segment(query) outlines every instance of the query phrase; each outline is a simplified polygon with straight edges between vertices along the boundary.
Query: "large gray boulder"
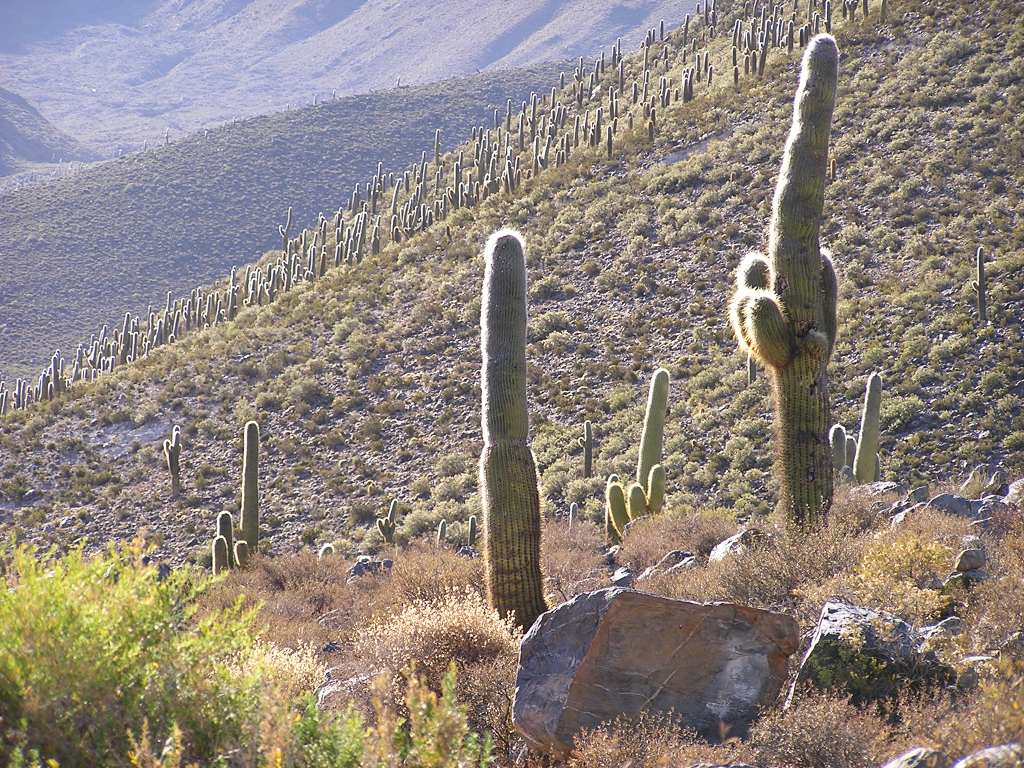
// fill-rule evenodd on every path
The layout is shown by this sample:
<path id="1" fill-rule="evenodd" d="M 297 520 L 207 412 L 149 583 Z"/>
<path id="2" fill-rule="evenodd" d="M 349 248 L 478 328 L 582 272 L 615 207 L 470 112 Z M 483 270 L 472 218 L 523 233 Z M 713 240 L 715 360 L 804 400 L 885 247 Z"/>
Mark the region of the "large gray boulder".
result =
<path id="1" fill-rule="evenodd" d="M 825 603 L 810 645 L 801 662 L 800 668 L 789 695 L 790 702 L 801 687 L 808 684 L 824 689 L 843 690 L 857 704 L 888 698 L 907 688 L 915 688 L 952 680 L 953 672 L 940 662 L 934 653 L 924 648 L 924 637 L 906 622 L 886 614 L 836 601 Z"/>
<path id="2" fill-rule="evenodd" d="M 558 755 L 567 754 L 577 733 L 615 719 L 644 711 L 671 712 L 685 724 L 711 739 L 744 734 L 760 706 L 773 701 L 785 680 L 787 658 L 798 649 L 798 626 L 794 619 L 783 614 L 731 604 L 701 604 L 616 588 L 581 594 L 541 615 L 522 641 L 513 712 L 515 726 L 533 747 Z"/>

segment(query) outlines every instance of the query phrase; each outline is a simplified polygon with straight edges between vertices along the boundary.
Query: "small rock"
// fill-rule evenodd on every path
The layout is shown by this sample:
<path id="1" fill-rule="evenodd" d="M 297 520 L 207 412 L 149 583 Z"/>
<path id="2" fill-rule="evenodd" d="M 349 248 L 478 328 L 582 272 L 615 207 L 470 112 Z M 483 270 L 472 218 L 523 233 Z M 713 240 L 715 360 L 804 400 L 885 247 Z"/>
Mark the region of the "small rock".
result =
<path id="1" fill-rule="evenodd" d="M 924 748 L 916 748 L 886 763 L 882 768 L 948 768 L 951 760 L 944 754 L 935 750 Z"/>
<path id="2" fill-rule="evenodd" d="M 480 556 L 478 552 L 474 547 L 467 545 L 462 545 L 457 551 L 457 555 L 469 559 L 475 559 Z"/>
<path id="3" fill-rule="evenodd" d="M 342 647 L 340 643 L 336 641 L 329 641 L 322 646 L 321 651 L 323 654 L 336 653 L 340 651 Z"/>
<path id="4" fill-rule="evenodd" d="M 904 523 L 907 518 L 915 512 L 925 508 L 927 505 L 923 503 L 916 503 L 910 507 L 892 516 L 890 523 L 891 527 L 896 527 Z"/>
<path id="5" fill-rule="evenodd" d="M 955 561 L 954 570 L 959 572 L 976 571 L 984 568 L 987 562 L 987 558 L 984 550 L 979 548 L 969 548 L 960 552 Z"/>
<path id="6" fill-rule="evenodd" d="M 953 671 L 939 662 L 933 652 L 922 650 L 922 637 L 910 625 L 895 617 L 836 601 L 825 604 L 809 648 L 804 656 L 789 695 L 788 706 L 800 685 L 807 681 L 822 689 L 841 689 L 850 695 L 855 704 L 891 697 L 904 688 L 951 680 Z"/>
<path id="7" fill-rule="evenodd" d="M 969 527 L 975 530 L 988 530 L 992 522 L 992 517 L 985 517 L 971 522 Z"/>
<path id="8" fill-rule="evenodd" d="M 998 514 L 1007 512 L 1011 506 L 1001 497 L 992 495 L 984 497 L 972 505 L 973 512 L 976 517 L 992 517 Z"/>
<path id="9" fill-rule="evenodd" d="M 990 578 L 985 570 L 973 570 L 971 571 L 955 571 L 946 578 L 942 585 L 942 591 L 947 593 L 958 588 L 962 588 L 969 589 Z"/>
<path id="10" fill-rule="evenodd" d="M 664 572 L 664 575 L 669 575 L 674 574 L 697 567 L 698 563 L 697 559 L 694 555 L 673 565 Z"/>
<path id="11" fill-rule="evenodd" d="M 949 493 L 944 493 L 936 496 L 927 502 L 929 507 L 950 514 L 963 517 L 974 517 L 971 501 L 961 496 Z"/>
<path id="12" fill-rule="evenodd" d="M 850 489 L 850 495 L 853 498 L 864 499 L 869 499 L 889 494 L 897 494 L 902 495 L 906 494 L 908 490 L 906 485 L 890 481 L 876 481 L 878 482 L 866 483 L 861 485 L 857 485 Z"/>
<path id="13" fill-rule="evenodd" d="M 683 724 L 716 741 L 724 724 L 730 735 L 742 736 L 760 708 L 774 699 L 786 677 L 787 659 L 799 646 L 798 625 L 791 617 L 770 611 L 723 603 L 701 604 L 622 589 L 610 588 L 579 595 L 541 615 L 522 640 L 513 711 L 514 725 L 534 748 L 560 755 L 567 754 L 577 733 L 638 712 L 673 713 Z"/>
<path id="14" fill-rule="evenodd" d="M 615 571 L 610 578 L 611 583 L 616 587 L 627 588 L 631 587 L 634 582 L 634 574 L 628 567 L 622 566 Z"/>
<path id="15" fill-rule="evenodd" d="M 955 764 L 952 768 L 1022 768 L 1024 764 L 1024 748 L 1019 744 L 1010 744 L 1002 746 L 994 747 L 982 750 L 964 758 Z"/>
<path id="16" fill-rule="evenodd" d="M 688 560 L 696 561 L 692 553 L 679 550 L 675 550 L 668 553 L 659 560 L 658 563 L 645 569 L 636 580 L 643 581 L 661 573 L 668 572 L 681 563 Z"/>
<path id="17" fill-rule="evenodd" d="M 1000 655 L 1006 654 L 1008 656 L 1019 659 L 1024 659 L 1024 632 L 1019 631 L 1015 631 L 1008 636 L 1000 645 L 999 650 Z"/>
<path id="18" fill-rule="evenodd" d="M 920 631 L 921 636 L 926 640 L 930 641 L 941 638 L 955 636 L 961 634 L 962 630 L 962 621 L 959 617 L 951 616 L 934 625 L 923 627 Z"/>
<path id="19" fill-rule="evenodd" d="M 929 498 L 929 489 L 927 485 L 922 485 L 913 489 L 906 497 L 907 501 L 915 503 L 920 503 L 927 502 Z"/>
<path id="20" fill-rule="evenodd" d="M 749 548 L 754 548 L 767 540 L 767 534 L 756 528 L 748 528 L 723 541 L 716 545 L 709 555 L 708 562 L 715 562 L 723 560 L 727 557 L 743 553 Z"/>
<path id="21" fill-rule="evenodd" d="M 605 551 L 604 556 L 605 564 L 609 567 L 615 566 L 620 549 L 620 545 L 612 545 Z"/>
<path id="22" fill-rule="evenodd" d="M 350 568 L 348 574 L 348 580 L 355 579 L 367 574 L 378 575 L 390 571 L 393 565 L 392 559 L 376 560 L 366 555 L 361 555 Z"/>
<path id="23" fill-rule="evenodd" d="M 986 495 L 996 495 L 1003 496 L 1008 492 L 1007 475 L 1003 470 L 997 469 L 992 475 L 984 487 L 982 492 Z"/>
<path id="24" fill-rule="evenodd" d="M 1007 489 L 1004 499 L 1005 503 L 1013 506 L 1024 507 L 1024 479 L 1019 479 L 1010 484 Z"/>
<path id="25" fill-rule="evenodd" d="M 964 657 L 960 662 L 960 668 L 956 683 L 959 689 L 965 691 L 974 689 L 978 686 L 982 672 L 992 672 L 995 657 L 986 655 Z"/>

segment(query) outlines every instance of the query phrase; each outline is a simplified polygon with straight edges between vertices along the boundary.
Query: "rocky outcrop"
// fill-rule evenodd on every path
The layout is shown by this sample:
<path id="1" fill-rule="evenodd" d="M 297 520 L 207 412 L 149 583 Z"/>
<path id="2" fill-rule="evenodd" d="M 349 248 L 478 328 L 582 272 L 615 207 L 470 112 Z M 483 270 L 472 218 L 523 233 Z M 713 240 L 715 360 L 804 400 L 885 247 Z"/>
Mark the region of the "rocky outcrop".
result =
<path id="1" fill-rule="evenodd" d="M 580 595 L 543 614 L 523 638 L 513 712 L 515 726 L 533 747 L 558 755 L 567 754 L 577 733 L 615 719 L 644 711 L 673 712 L 684 724 L 711 739 L 744 733 L 760 707 L 774 700 L 786 676 L 786 660 L 798 647 L 798 626 L 792 618 L 778 613 L 731 604 L 698 604 L 613 587 Z"/>
<path id="2" fill-rule="evenodd" d="M 890 697 L 909 687 L 916 687 L 953 679 L 952 671 L 940 662 L 933 652 L 923 649 L 924 638 L 908 624 L 892 616 L 840 602 L 828 602 L 824 606 L 810 646 L 803 658 L 789 697 L 790 701 L 802 685 L 811 684 L 819 688 L 844 690 L 858 704 Z"/>

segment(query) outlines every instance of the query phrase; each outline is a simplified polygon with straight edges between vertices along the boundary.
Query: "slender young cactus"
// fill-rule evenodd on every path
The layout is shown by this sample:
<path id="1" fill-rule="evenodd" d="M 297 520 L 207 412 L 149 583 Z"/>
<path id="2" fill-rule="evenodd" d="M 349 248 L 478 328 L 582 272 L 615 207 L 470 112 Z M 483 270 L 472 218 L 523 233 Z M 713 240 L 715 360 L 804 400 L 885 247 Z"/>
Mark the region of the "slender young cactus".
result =
<path id="1" fill-rule="evenodd" d="M 650 491 L 649 482 L 651 471 L 655 466 L 661 464 L 665 421 L 668 407 L 669 373 L 665 368 L 659 368 L 654 372 L 650 385 L 640 446 L 636 479 L 636 483 L 640 484 L 649 496 Z"/>
<path id="2" fill-rule="evenodd" d="M 447 522 L 445 519 L 441 519 L 438 524 L 436 531 L 436 536 L 435 545 L 439 548 L 447 542 Z"/>
<path id="3" fill-rule="evenodd" d="M 828 439 L 830 407 L 827 367 L 836 337 L 836 278 L 830 255 L 820 248 L 819 240 L 828 158 L 829 135 L 837 84 L 839 52 L 832 36 L 820 35 L 812 40 L 804 56 L 791 126 L 774 197 L 767 259 L 754 253 L 747 256 L 738 269 L 736 291 L 730 304 L 730 320 L 741 348 L 755 357 L 771 378 L 774 404 L 775 470 L 780 486 L 779 508 L 789 519 L 801 524 L 823 519 L 831 505 L 833 490 L 832 456 Z"/>
<path id="4" fill-rule="evenodd" d="M 243 471 L 241 501 L 241 521 L 242 539 L 246 541 L 251 555 L 259 551 L 259 497 L 258 474 L 260 429 L 256 421 L 249 421 L 244 428 Z"/>
<path id="5" fill-rule="evenodd" d="M 972 289 L 975 294 L 978 317 L 978 320 L 981 325 L 986 325 L 988 321 L 987 304 L 987 282 L 985 258 L 984 254 L 983 247 L 979 246 L 976 252 L 976 276 L 971 285 Z"/>
<path id="6" fill-rule="evenodd" d="M 243 540 L 237 540 L 234 544 L 234 563 L 240 568 L 245 567 L 249 561 L 249 550 L 247 542 Z"/>
<path id="7" fill-rule="evenodd" d="M 482 374 L 482 426 L 484 446 L 480 461 L 481 500 L 484 516 L 484 555 L 488 601 L 501 615 L 513 617 L 518 626 L 527 630 L 546 608 L 541 567 L 541 518 L 537 468 L 528 440 L 527 374 L 526 355 L 527 303 L 526 263 L 522 239 L 512 230 L 501 230 L 492 235 L 487 244 L 481 314 Z"/>
<path id="8" fill-rule="evenodd" d="M 174 426 L 172 430 L 172 437 L 168 440 L 164 440 L 163 447 L 166 465 L 167 465 L 171 481 L 171 494 L 172 498 L 179 496 L 181 491 L 180 476 L 181 431 L 179 426 Z"/>
<path id="9" fill-rule="evenodd" d="M 286 217 L 286 223 L 283 225 L 278 225 L 279 233 L 282 239 L 282 251 L 287 254 L 288 248 L 288 243 L 292 220 L 292 215 L 293 211 L 291 206 L 289 206 Z"/>
<path id="10" fill-rule="evenodd" d="M 861 421 L 860 431 L 854 463 L 854 477 L 858 483 L 869 483 L 875 481 L 879 471 L 878 462 L 878 454 L 880 423 L 880 407 L 882 392 L 882 383 L 880 375 L 876 372 L 870 375 L 867 383 Z"/>
<path id="11" fill-rule="evenodd" d="M 625 527 L 630 520 L 628 512 L 624 489 L 617 475 L 609 475 L 606 487 L 606 533 L 609 543 L 620 544 Z"/>
<path id="12" fill-rule="evenodd" d="M 584 434 L 579 440 L 579 444 L 583 449 L 584 478 L 591 478 L 593 474 L 592 458 L 593 460 L 593 435 L 591 422 L 588 420 L 584 422 Z"/>
<path id="13" fill-rule="evenodd" d="M 468 521 L 466 539 L 466 544 L 468 547 L 475 548 L 478 540 L 478 524 L 476 515 L 471 515 Z"/>
<path id="14" fill-rule="evenodd" d="M 226 511 L 222 511 L 217 518 L 217 536 L 225 538 L 227 549 L 229 555 L 228 568 L 232 567 L 236 564 L 234 561 L 234 531 L 233 520 L 230 512 Z"/>

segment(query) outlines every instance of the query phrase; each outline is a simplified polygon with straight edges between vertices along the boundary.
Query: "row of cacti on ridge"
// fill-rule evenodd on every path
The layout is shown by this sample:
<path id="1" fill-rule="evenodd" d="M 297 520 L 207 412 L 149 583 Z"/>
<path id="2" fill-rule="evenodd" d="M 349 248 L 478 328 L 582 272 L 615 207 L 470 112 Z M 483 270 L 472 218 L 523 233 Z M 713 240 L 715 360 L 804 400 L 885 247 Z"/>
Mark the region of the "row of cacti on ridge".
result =
<path id="1" fill-rule="evenodd" d="M 515 120 L 511 100 L 507 101 L 504 118 L 495 110 L 492 129 L 474 128 L 469 147 L 449 156 L 442 155 L 440 130 L 435 131 L 432 169 L 424 152 L 419 163 L 399 174 L 385 173 L 381 162 L 371 180 L 357 186 L 334 216 L 320 215 L 316 226 L 291 238 L 292 209 L 278 229 L 282 241 L 280 255 L 261 266 L 249 267 L 240 281 L 233 270 L 223 289 L 198 289 L 175 301 L 168 292 L 164 308 L 139 317 L 127 312 L 119 329 L 105 326 L 77 349 L 69 367 L 59 349 L 35 384 L 18 378 L 12 390 L 0 381 L 0 415 L 57 397 L 75 383 L 89 381 L 142 358 L 189 333 L 232 320 L 243 307 L 268 304 L 300 283 L 318 280 L 334 267 L 359 264 L 365 256 L 378 254 L 390 242 L 400 242 L 446 218 L 454 210 L 475 205 L 499 192 L 514 193 L 525 180 L 538 175 L 547 167 L 563 165 L 582 146 L 599 148 L 610 158 L 624 118 L 630 132 L 638 116 L 651 139 L 657 131 L 657 110 L 694 98 L 694 83 L 710 83 L 714 70 L 709 42 L 717 35 L 719 15 L 714 2 L 706 2 L 674 32 L 667 32 L 664 23 L 649 31 L 642 45 L 642 59 L 624 58 L 620 39 L 612 48 L 610 67 L 603 52 L 589 71 L 581 58 L 570 81 L 563 73 L 559 88 L 523 103 Z M 793 48 L 794 25 L 801 14 L 799 42 L 802 47 L 814 32 L 831 29 L 831 3 L 817 0 L 795 3 L 786 18 L 787 3 L 748 2 L 733 22 L 732 68 L 738 84 L 740 57 L 746 70 L 762 75 L 770 48 Z M 673 78 L 670 60 L 684 61 L 677 78 Z M 983 272 L 977 284 L 984 294 Z"/>

